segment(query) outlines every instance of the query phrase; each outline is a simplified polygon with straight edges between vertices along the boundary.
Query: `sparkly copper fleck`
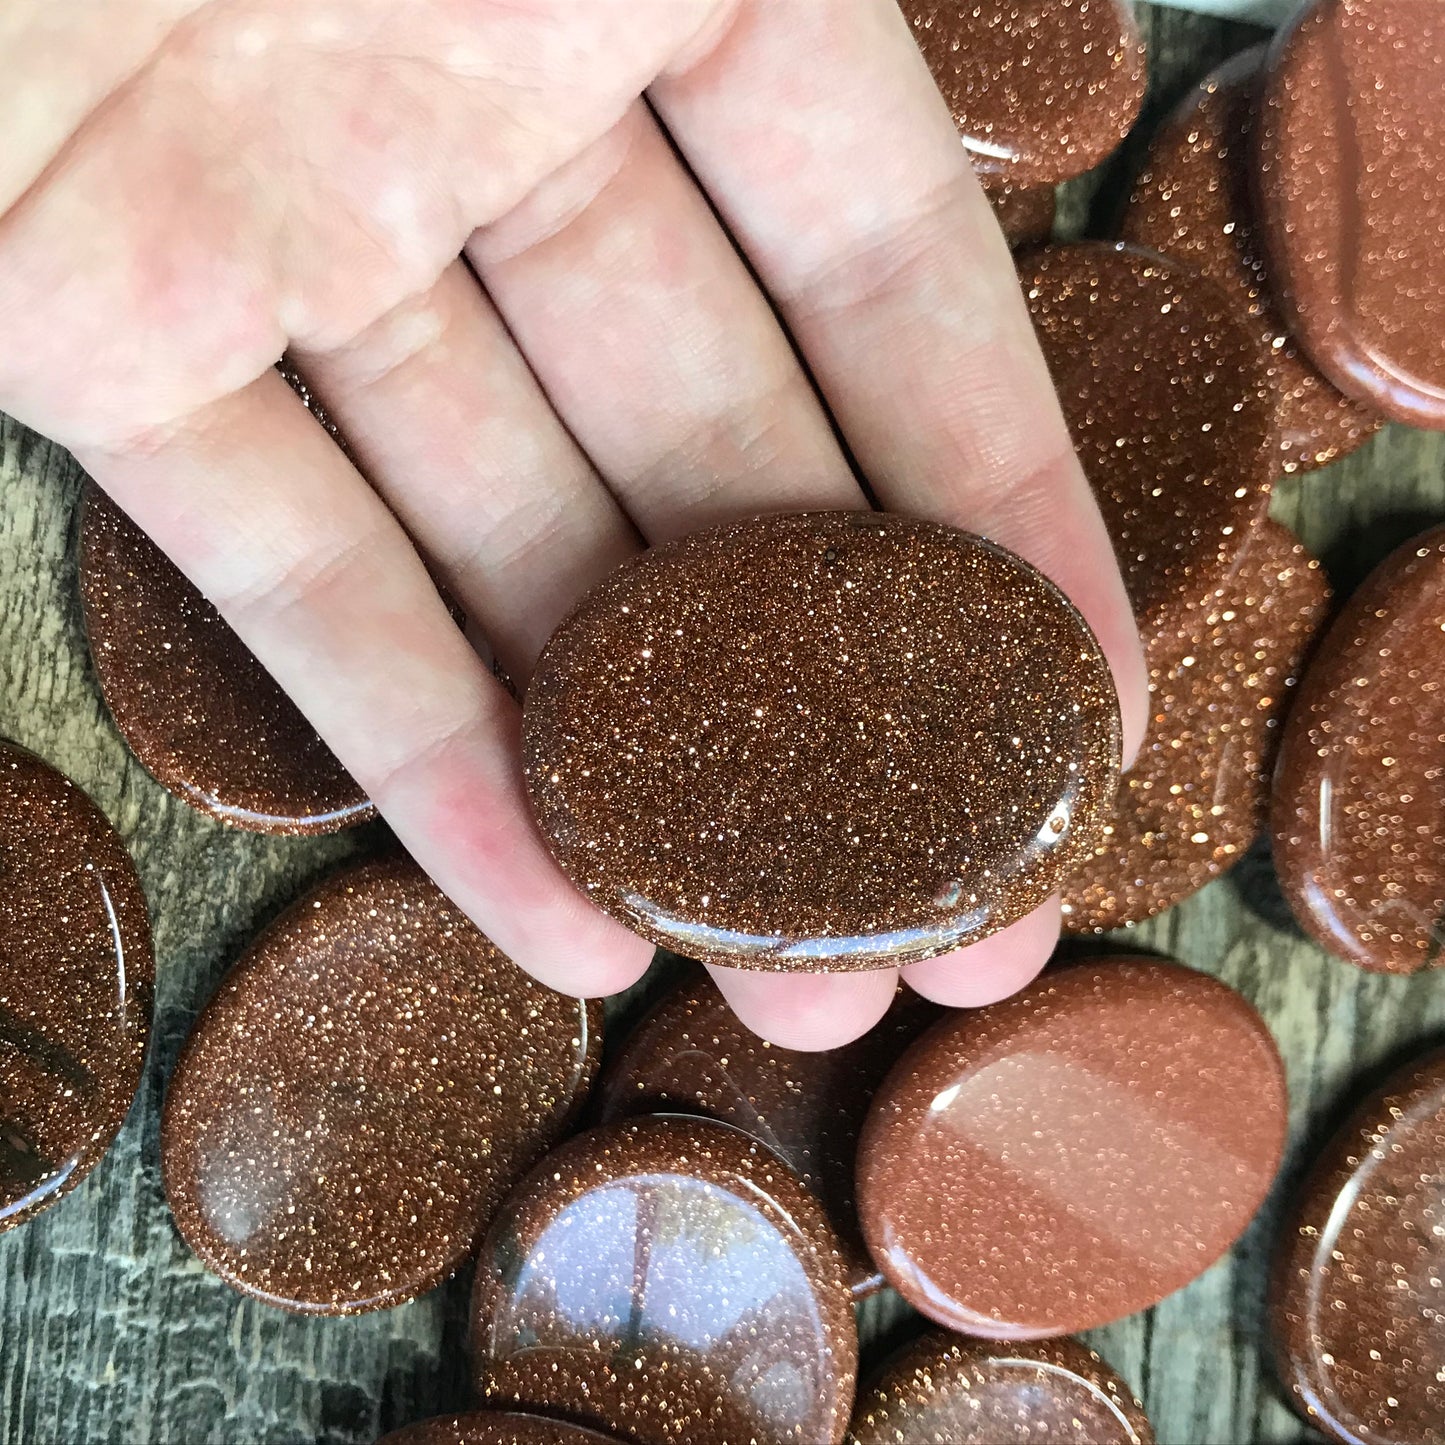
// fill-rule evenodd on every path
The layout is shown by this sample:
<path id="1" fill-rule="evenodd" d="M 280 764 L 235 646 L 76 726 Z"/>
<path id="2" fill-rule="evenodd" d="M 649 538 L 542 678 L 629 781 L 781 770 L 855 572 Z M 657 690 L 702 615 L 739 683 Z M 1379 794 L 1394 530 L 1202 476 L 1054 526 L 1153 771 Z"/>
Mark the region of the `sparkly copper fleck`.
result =
<path id="1" fill-rule="evenodd" d="M 1271 1292 L 1271 1321 L 1277 1368 L 1294 1407 L 1316 1428 L 1349 1445 L 1445 1445 L 1445 1051 L 1436 1051 L 1407 1066 L 1361 1104 L 1317 1162 L 1286 1222 L 1274 1263 Z"/>
<path id="2" fill-rule="evenodd" d="M 378 1445 L 605 1445 L 616 1439 L 575 1424 L 542 1416 L 526 1415 L 508 1411 L 476 1411 L 464 1415 L 437 1417 L 419 1422 L 387 1435 Z"/>
<path id="3" fill-rule="evenodd" d="M 1022 259 L 1021 281 L 1069 428 L 1106 520 L 1143 635 L 1170 617 L 1182 598 L 1204 599 L 1228 577 L 1253 525 L 1266 510 L 1272 475 L 1272 410 L 1268 401 L 1264 357 L 1238 306 L 1211 282 L 1155 254 L 1120 245 L 1086 243 L 1042 249 Z"/>
<path id="4" fill-rule="evenodd" d="M 1342 395 L 1298 349 L 1273 299 L 1255 217 L 1251 144 L 1254 106 L 1264 46 L 1240 53 L 1201 81 L 1157 132 L 1124 217 L 1121 234 L 1124 240 L 1154 249 L 1191 265 L 1241 300 L 1267 353 L 1278 470 L 1289 473 L 1311 470 L 1354 451 L 1378 431 L 1383 421 L 1379 413 Z"/>
<path id="5" fill-rule="evenodd" d="M 1056 198 L 1053 186 L 1024 187 L 1008 182 L 995 182 L 985 187 L 985 193 L 1009 245 L 1016 248 L 1038 244 L 1047 240 L 1052 232 L 1056 210 Z"/>
<path id="6" fill-rule="evenodd" d="M 124 1121 L 139 1085 L 151 1021 L 155 972 L 146 902 L 128 853 L 104 816 L 75 784 L 14 743 L 0 742 L 0 1233 L 28 1221 L 77 1186 L 102 1157 Z"/>
<path id="7" fill-rule="evenodd" d="M 949 106 L 976 167 L 984 173 L 1006 176 L 1021 185 L 1052 185 L 1097 166 L 1127 135 L 1145 97 L 1145 58 L 1130 4 L 1110 0 L 903 0 L 902 8 L 935 81 Z"/>
<path id="8" fill-rule="evenodd" d="M 1278 301 L 1300 346 L 1340 390 L 1409 425 L 1445 429 L 1445 73 L 1445 8 L 1435 0 L 1316 0 L 1276 41 L 1269 60 L 1257 133 L 1259 216 Z"/>
<path id="9" fill-rule="evenodd" d="M 400 1304 L 442 1281 L 466 1259 L 502 1196 L 566 1128 L 584 1097 L 599 1058 L 598 1007 L 554 994 L 525 976 L 468 922 L 409 860 L 393 858 L 344 870 L 305 896 L 255 942 L 203 1011 L 176 1066 L 162 1120 L 162 1160 L 167 1194 L 180 1232 L 206 1265 L 237 1289 L 295 1311 L 342 1315 Z"/>
<path id="10" fill-rule="evenodd" d="M 352 826 L 374 816 L 371 804 L 296 707 L 221 616 L 168 559 L 103 493 L 91 486 L 83 506 L 80 581 L 90 651 L 107 706 L 133 754 L 165 788 L 196 809 L 244 830 L 281 834 L 325 834 Z"/>
<path id="11" fill-rule="evenodd" d="M 825 1053 L 798 1053 L 766 1043 L 740 1022 L 702 970 L 664 999 L 637 1027 L 606 1072 L 599 1088 L 602 1121 L 643 1113 L 697 1113 L 733 1124 L 768 1146 L 794 1168 L 826 1208 L 841 1245 L 849 1281 L 856 1299 L 874 1292 L 883 1282 L 859 1235 L 854 1197 L 854 1172 L 858 1134 L 874 1090 L 906 1046 L 939 1015 L 939 1009 L 903 987 L 885 1019 L 860 1040 Z"/>
<path id="12" fill-rule="evenodd" d="M 1238 862 L 1265 824 L 1280 727 L 1310 646 L 1326 619 L 1331 594 L 1321 569 L 1288 530 L 1267 518 L 1253 533 L 1231 576 L 1206 604 L 1181 603 L 1175 622 L 1145 638 L 1151 705 L 1145 744 L 1129 773 L 1120 779 L 1114 811 L 1092 859 L 1081 865 L 1062 892 L 1065 931 L 1100 931 L 1135 924 L 1181 901 Z"/>
<path id="13" fill-rule="evenodd" d="M 1439 965 L 1445 936 L 1445 628 L 1445 526 L 1423 534 L 1388 557 L 1348 602 L 1308 668 L 1284 731 L 1271 815 L 1275 864 L 1284 890 L 1302 926 L 1327 950 L 1368 969 L 1399 974 Z"/>
<path id="14" fill-rule="evenodd" d="M 1113 686 L 1098 644 L 1068 600 L 1028 564 L 986 541 L 929 523 L 865 512 L 765 517 L 697 534 L 630 561 L 590 593 L 547 645 L 529 690 L 523 727 L 527 778 L 540 823 L 562 867 L 590 899 L 649 939 L 706 961 L 763 969 L 857 969 L 928 957 L 985 936 L 1040 904 L 1090 849 L 1118 774 L 1118 712 Z"/>
<path id="15" fill-rule="evenodd" d="M 1141 1403 L 1097 1353 L 1068 1337 L 1039 1342 L 978 1342 L 930 1331 L 892 1356 L 860 1395 L 848 1438 L 849 1445 L 1037 1445 L 1153 1445 L 1154 1435 Z"/>
<path id="16" fill-rule="evenodd" d="M 951 1329 L 996 1340 L 1041 1338 L 1092 1328 L 1151 1306 L 1200 1274 L 1235 1241 L 1267 1194 L 1284 1142 L 1287 1104 L 1282 1064 L 1264 1022 L 1242 997 L 1213 978 L 1161 960 L 1109 958 L 1055 971 L 1005 1002 L 958 1014 L 934 1027 L 906 1053 L 878 1091 L 860 1138 L 858 1200 L 865 1240 L 889 1282 L 922 1313 Z"/>
<path id="17" fill-rule="evenodd" d="M 479 1256 L 472 1329 L 477 1386 L 484 1400 L 552 1413 L 616 1433 L 641 1445 L 771 1445 L 776 1442 L 816 1445 L 842 1440 L 853 1398 L 857 1353 L 856 1327 L 837 1242 L 821 1208 L 793 1171 L 765 1146 L 730 1126 L 707 1119 L 655 1116 L 593 1130 L 556 1150 L 517 1188 L 494 1222 Z"/>

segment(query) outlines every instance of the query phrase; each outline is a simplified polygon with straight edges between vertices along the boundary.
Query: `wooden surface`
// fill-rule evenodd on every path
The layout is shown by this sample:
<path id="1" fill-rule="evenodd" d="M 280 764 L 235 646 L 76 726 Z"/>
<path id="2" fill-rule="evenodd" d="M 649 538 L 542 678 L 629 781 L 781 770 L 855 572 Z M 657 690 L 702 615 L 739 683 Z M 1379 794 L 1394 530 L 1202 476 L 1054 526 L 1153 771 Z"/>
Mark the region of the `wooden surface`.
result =
<path id="1" fill-rule="evenodd" d="M 376 846 L 376 827 L 337 841 L 269 841 L 224 830 L 171 799 L 128 757 L 100 703 L 79 628 L 71 540 L 78 473 L 63 453 L 0 418 L 0 733 L 31 747 L 75 778 L 119 826 L 136 857 L 155 917 L 159 980 L 155 1036 L 140 1097 L 115 1148 L 78 1192 L 32 1224 L 0 1237 L 0 1434 L 14 1444 L 368 1441 L 401 1422 L 465 1405 L 465 1278 L 397 1311 L 351 1320 L 298 1320 L 238 1296 L 203 1270 L 174 1233 L 159 1183 L 156 1124 L 164 1085 L 189 1022 L 245 941 L 311 879 L 353 852 Z M 1230 1258 L 1153 1311 L 1098 1332 L 1094 1342 L 1142 1395 L 1164 1445 L 1240 1445 L 1310 1438 L 1279 1401 L 1261 1353 L 1261 1292 L 1279 1199 L 1359 1083 L 1445 1033 L 1445 972 L 1404 980 L 1370 977 L 1323 955 L 1292 925 L 1261 850 L 1231 875 L 1133 937 L 1229 981 L 1261 1007 L 1287 1058 L 1293 1106 L 1290 1158 L 1273 1199 Z M 1391 428 L 1353 459 L 1280 487 L 1275 512 L 1321 554 L 1341 594 L 1396 543 L 1445 515 L 1445 438 Z M 1143 14 L 1151 41 L 1154 116 L 1217 59 L 1258 39 L 1259 32 L 1171 10 Z M 1065 234 L 1106 234 L 1138 149 L 1138 138 L 1102 174 L 1067 189 L 1059 221 Z M 864 1335 L 876 1343 L 896 1330 L 900 1311 L 887 1300 L 867 1310 Z"/>

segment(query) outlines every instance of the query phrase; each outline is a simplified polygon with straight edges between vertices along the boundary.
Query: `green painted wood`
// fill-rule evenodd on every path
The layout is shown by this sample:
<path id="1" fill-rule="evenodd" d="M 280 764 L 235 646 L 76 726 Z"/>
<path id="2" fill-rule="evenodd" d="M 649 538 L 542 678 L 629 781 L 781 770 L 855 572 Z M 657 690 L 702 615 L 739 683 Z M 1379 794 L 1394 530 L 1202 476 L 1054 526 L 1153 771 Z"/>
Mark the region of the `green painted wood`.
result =
<path id="1" fill-rule="evenodd" d="M 313 878 L 385 836 L 378 826 L 335 840 L 266 840 L 222 829 L 169 798 L 129 757 L 101 705 L 81 635 L 71 544 L 78 472 L 63 452 L 0 418 L 0 732 L 36 750 L 84 785 L 124 834 L 139 865 L 155 918 L 159 968 L 157 1031 L 139 1101 L 113 1151 L 77 1193 L 34 1223 L 0 1237 L 0 1438 L 11 1445 L 237 1442 L 366 1442 L 400 1422 L 466 1405 L 465 1278 L 389 1314 L 346 1320 L 299 1320 L 242 1299 L 199 1267 L 173 1231 L 159 1183 L 157 1124 L 162 1088 L 190 1020 L 245 941 Z M 1155 1310 L 1096 1333 L 1095 1343 L 1141 1393 L 1164 1445 L 1240 1445 L 1310 1438 L 1280 1402 L 1261 1354 L 1263 1276 L 1280 1198 L 1355 1089 L 1393 1060 L 1445 1035 L 1445 972 L 1404 980 L 1370 977 L 1324 956 L 1291 922 L 1261 849 L 1230 876 L 1127 939 L 1228 979 L 1262 1008 L 1288 1060 L 1293 1109 L 1290 1159 L 1277 1194 L 1232 1256 Z M 1355 457 L 1280 486 L 1274 511 L 1321 554 L 1343 593 L 1397 542 L 1445 515 L 1445 437 L 1390 428 Z M 1215 60 L 1258 39 L 1259 32 L 1179 11 L 1144 10 L 1154 73 L 1148 114 L 1157 115 Z M 1099 174 L 1064 189 L 1061 234 L 1106 234 L 1143 143 L 1137 138 Z M 874 1358 L 907 1319 L 887 1295 L 863 1308 L 865 1354 Z"/>

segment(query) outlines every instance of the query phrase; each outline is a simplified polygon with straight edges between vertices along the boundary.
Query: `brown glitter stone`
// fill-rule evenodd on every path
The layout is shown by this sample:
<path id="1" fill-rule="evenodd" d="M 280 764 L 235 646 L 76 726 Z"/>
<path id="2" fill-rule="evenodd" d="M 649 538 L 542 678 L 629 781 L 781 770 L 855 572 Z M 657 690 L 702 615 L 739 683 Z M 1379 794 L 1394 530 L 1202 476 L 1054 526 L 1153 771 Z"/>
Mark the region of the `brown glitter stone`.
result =
<path id="1" fill-rule="evenodd" d="M 853 1398 L 857 1352 L 856 1326 L 835 1238 L 820 1206 L 793 1172 L 764 1145 L 728 1125 L 704 1119 L 653 1116 L 592 1131 L 557 1149 L 521 1184 L 496 1218 L 479 1256 L 472 1329 L 477 1385 L 483 1399 L 564 1416 L 645 1445 L 721 1442 L 731 1445 L 821 1445 L 842 1440 Z"/>
<path id="2" fill-rule="evenodd" d="M 120 732 L 139 761 L 168 791 L 198 810 L 244 830 L 279 834 L 326 834 L 372 818 L 373 807 L 319 736 L 218 612 L 136 525 L 96 488 L 89 486 L 84 503 L 80 568 L 81 592 L 90 651 L 105 701 Z"/>
<path id="3" fill-rule="evenodd" d="M 1007 182 L 1000 184 L 996 182 L 985 187 L 985 193 L 1008 243 L 1014 249 L 1046 242 L 1052 232 L 1056 210 L 1056 195 L 1052 186 L 1022 187 Z"/>
<path id="4" fill-rule="evenodd" d="M 1317 1429 L 1350 1445 L 1445 1445 L 1445 1053 L 1444 1049 L 1421 1058 L 1397 1073 L 1359 1107 L 1316 1163 L 1282 1232 L 1272 1278 L 1271 1319 L 1277 1368 L 1294 1407 Z"/>
<path id="5" fill-rule="evenodd" d="M 1327 617 L 1331 594 L 1321 568 L 1287 529 L 1268 519 L 1257 526 L 1227 583 L 1204 605 L 1181 602 L 1176 622 L 1145 639 L 1151 704 L 1146 740 L 1132 769 L 1120 779 L 1113 816 L 1093 857 L 1078 869 L 1063 890 L 1064 928 L 1072 933 L 1130 926 L 1182 901 L 1239 861 L 1265 824 L 1281 723 L 1310 647 Z"/>
<path id="6" fill-rule="evenodd" d="M 1255 219 L 1251 143 L 1254 107 L 1264 46 L 1238 54 L 1199 83 L 1156 134 L 1123 220 L 1121 238 L 1186 262 L 1240 299 L 1268 355 L 1268 373 L 1273 404 L 1277 468 L 1286 473 L 1309 471 L 1354 451 L 1378 431 L 1384 419 L 1376 412 L 1343 396 L 1301 353 L 1277 309 L 1271 290 Z"/>
<path id="7" fill-rule="evenodd" d="M 346 869 L 307 894 L 256 941 L 202 1012 L 178 1062 L 165 1105 L 161 1142 L 165 1186 L 179 1231 L 207 1266 L 240 1291 L 300 1313 L 345 1314 L 398 1305 L 442 1281 L 466 1259 L 504 1193 L 566 1129 L 586 1095 L 600 1052 L 600 1008 L 550 992 L 526 976 L 473 927 L 408 859 L 390 859 Z"/>
<path id="8" fill-rule="evenodd" d="M 590 899 L 647 938 L 701 960 L 749 968 L 807 971 L 867 969 L 933 956 L 988 935 L 1041 904 L 1096 843 L 1100 814 L 1113 796 L 1120 750 L 1117 700 L 1105 660 L 1084 621 L 1051 582 L 1018 558 L 969 534 L 901 517 L 849 512 L 767 517 L 699 533 L 627 562 L 586 597 L 545 648 L 527 695 L 523 739 L 528 783 L 542 829 L 562 867 Z"/>
<path id="9" fill-rule="evenodd" d="M 1284 1142 L 1287 1104 L 1282 1063 L 1264 1022 L 1242 997 L 1213 978 L 1161 960 L 1109 958 L 1054 971 L 1005 1002 L 958 1014 L 931 1029 L 901 1059 L 875 1097 L 859 1143 L 858 1199 L 865 1240 L 889 1283 L 922 1313 L 953 1330 L 994 1339 L 1038 1339 L 1093 1328 L 1150 1306 L 1191 1281 L 1225 1252 L 1249 1222 L 1271 1184 Z"/>
<path id="10" fill-rule="evenodd" d="M 863 1243 L 856 1218 L 854 1175 L 858 1134 L 875 1088 L 907 1045 L 941 1013 L 938 1008 L 901 986 L 890 1014 L 862 1039 L 825 1053 L 801 1053 L 773 1046 L 741 1024 L 713 983 L 700 971 L 662 1001 L 634 1030 L 604 1076 L 599 1089 L 603 1122 L 642 1113 L 697 1113 L 732 1124 L 765 1144 L 792 1166 L 825 1207 L 842 1246 L 845 1267 L 855 1299 L 873 1293 L 883 1282 Z"/>
<path id="11" fill-rule="evenodd" d="M 1120 245 L 1085 243 L 1036 251 L 1022 260 L 1021 283 L 1073 437 L 1107 523 L 1143 635 L 1167 624 L 1183 600 L 1204 600 L 1228 578 L 1252 528 L 1266 510 L 1273 469 L 1272 416 L 1263 352 L 1237 304 L 1215 284 L 1155 254 Z"/>
<path id="12" fill-rule="evenodd" d="M 138 1088 L 151 1022 L 155 972 L 146 902 L 130 858 L 108 821 L 79 788 L 32 754 L 13 744 L 0 741 L 0 1233 L 25 1223 L 78 1185 L 105 1153 L 123 1123 Z"/>
<path id="13" fill-rule="evenodd" d="M 1300 346 L 1341 391 L 1408 425 L 1445 429 L 1445 30 L 1445 8 L 1435 0 L 1325 0 L 1305 8 L 1277 40 L 1269 58 L 1257 137 L 1259 215 L 1278 301 Z"/>
<path id="14" fill-rule="evenodd" d="M 1327 950 L 1367 969 L 1400 974 L 1438 965 L 1445 932 L 1445 675 L 1445 527 L 1437 527 L 1398 549 L 1366 580 L 1331 628 L 1305 676 L 1284 731 L 1271 815 L 1276 869 L 1285 892 L 1302 926 Z"/>
<path id="15" fill-rule="evenodd" d="M 1141 107 L 1146 87 L 1145 56 L 1130 6 L 1118 0 L 903 0 L 902 8 L 935 81 L 946 100 L 975 165 L 982 173 L 1007 177 L 1020 185 L 1052 185 L 1080 174 L 1101 162 L 1127 135 Z"/>
<path id="16" fill-rule="evenodd" d="M 977 1342 L 935 1332 L 923 1335 L 890 1358 L 870 1385 L 861 1391 L 848 1438 L 849 1445 L 1037 1445 L 1153 1445 L 1155 1437 L 1139 1400 L 1097 1353 L 1069 1337 L 1039 1342 Z"/>
<path id="17" fill-rule="evenodd" d="M 477 1411 L 465 1415 L 437 1417 L 419 1422 L 387 1435 L 377 1445 L 607 1445 L 616 1438 L 565 1421 L 507 1411 Z"/>

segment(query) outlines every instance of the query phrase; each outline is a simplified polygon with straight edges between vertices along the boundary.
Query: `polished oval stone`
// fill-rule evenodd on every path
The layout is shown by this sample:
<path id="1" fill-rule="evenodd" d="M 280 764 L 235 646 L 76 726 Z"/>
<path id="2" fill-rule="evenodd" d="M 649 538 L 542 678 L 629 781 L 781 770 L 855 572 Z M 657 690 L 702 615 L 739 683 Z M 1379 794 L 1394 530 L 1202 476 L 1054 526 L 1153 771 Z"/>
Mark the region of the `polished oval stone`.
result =
<path id="1" fill-rule="evenodd" d="M 479 1257 L 472 1325 L 477 1387 L 485 1400 L 564 1416 L 647 1445 L 669 1442 L 821 1445 L 842 1440 L 853 1398 L 857 1352 L 856 1327 L 835 1237 L 820 1207 L 796 1175 L 768 1148 L 734 1128 L 711 1120 L 654 1116 L 595 1130 L 555 1150 L 519 1187 L 496 1217 Z"/>
<path id="2" fill-rule="evenodd" d="M 1350 1445 L 1445 1445 L 1445 1055 L 1444 1049 L 1414 1061 L 1363 1102 L 1321 1155 L 1286 1219 L 1273 1269 L 1270 1313 L 1277 1368 L 1294 1407 L 1317 1429 Z"/>
<path id="3" fill-rule="evenodd" d="M 565 1130 L 585 1097 L 600 1053 L 600 1008 L 544 989 L 510 962 L 407 859 L 393 858 L 345 869 L 306 895 L 258 938 L 199 1016 L 175 1069 L 163 1114 L 161 1144 L 165 1187 L 178 1229 L 205 1264 L 235 1288 L 299 1313 L 345 1314 L 399 1305 L 445 1279 L 467 1258 L 505 1192 Z"/>
<path id="4" fill-rule="evenodd" d="M 1125 139 L 1141 106 L 1146 87 L 1145 58 L 1130 4 L 1114 0 L 903 0 L 902 8 L 935 81 L 948 104 L 977 170 L 1025 185 L 1051 185 L 1092 169 Z"/>
<path id="5" fill-rule="evenodd" d="M 25 749 L 0 740 L 0 1233 L 27 1222 L 78 1185 L 103 1156 L 123 1123 L 139 1086 L 151 1022 L 155 974 L 146 901 L 129 854 L 107 820 L 79 788 Z"/>
<path id="6" fill-rule="evenodd" d="M 1272 278 L 1290 328 L 1314 363 L 1344 392 L 1405 424 L 1445 429 L 1445 65 L 1445 9 L 1435 0 L 1319 0 L 1302 9 L 1270 54 L 1258 128 L 1257 179 L 1262 227 Z"/>
<path id="7" fill-rule="evenodd" d="M 1153 1305 L 1200 1274 L 1234 1243 L 1268 1192 L 1285 1136 L 1287 1099 L 1280 1057 L 1264 1023 L 1246 1000 L 1217 980 L 1166 961 L 1106 958 L 1051 972 L 1010 1000 L 945 1020 L 922 1037 L 901 1059 L 877 1093 L 860 1138 L 858 1196 L 864 1238 L 889 1283 L 922 1313 L 953 1330 L 994 1339 L 1042 1338 L 1096 1327 Z"/>
<path id="8" fill-rule="evenodd" d="M 218 612 L 134 523 L 94 486 L 87 489 L 82 522 L 80 580 L 89 649 L 107 706 L 126 743 L 145 768 L 171 793 L 200 811 L 235 827 L 263 833 L 307 835 L 332 833 L 372 818 L 373 807 L 319 736 Z"/>
<path id="9" fill-rule="evenodd" d="M 1331 593 L 1321 568 L 1287 529 L 1268 519 L 1256 527 L 1231 576 L 1206 604 L 1180 605 L 1177 621 L 1145 638 L 1151 707 L 1145 742 L 1132 768 L 1120 779 L 1113 814 L 1092 857 L 1080 866 L 1062 891 L 1064 928 L 1069 932 L 1097 932 L 1136 924 L 1180 902 L 1240 861 L 1265 825 L 1282 722 L 1310 648 L 1327 619 Z"/>
<path id="10" fill-rule="evenodd" d="M 930 1331 L 895 1353 L 860 1395 L 848 1437 L 849 1445 L 1037 1445 L 1153 1445 L 1155 1437 L 1139 1400 L 1098 1354 L 1070 1337 L 1038 1342 L 978 1342 Z"/>
<path id="11" fill-rule="evenodd" d="M 1198 83 L 1156 133 L 1121 223 L 1121 239 L 1161 252 L 1193 267 L 1239 299 L 1267 355 L 1278 469 L 1286 474 L 1313 470 L 1354 451 L 1378 431 L 1384 420 L 1378 412 L 1346 397 L 1301 353 L 1274 300 L 1255 214 L 1252 153 L 1253 115 L 1265 49 L 1262 45 L 1240 53 Z"/>
<path id="12" fill-rule="evenodd" d="M 1022 187 L 1009 182 L 995 183 L 985 187 L 985 193 L 1009 245 L 1015 249 L 1047 241 L 1052 231 L 1056 212 L 1056 198 L 1053 186 Z"/>
<path id="13" fill-rule="evenodd" d="M 1445 935 L 1445 712 L 1445 526 L 1425 533 L 1392 554 L 1350 598 L 1307 671 L 1285 728 L 1271 812 L 1274 859 L 1282 887 L 1300 923 L 1325 949 L 1366 969 L 1404 974 L 1438 964 Z"/>
<path id="14" fill-rule="evenodd" d="M 763 1041 L 739 1021 L 714 984 L 700 970 L 660 1002 L 627 1039 L 599 1084 L 600 1117 L 603 1122 L 643 1113 L 695 1113 L 729 1122 L 763 1143 L 791 1165 L 824 1206 L 838 1236 L 854 1298 L 866 1297 L 882 1285 L 882 1278 L 864 1246 L 855 1216 L 854 1179 L 858 1134 L 875 1088 L 910 1042 L 941 1014 L 939 1008 L 901 986 L 892 1009 L 874 1029 L 853 1043 L 822 1053 L 799 1053 Z"/>
<path id="15" fill-rule="evenodd" d="M 944 953 L 993 932 L 1041 904 L 1090 848 L 1118 775 L 1118 704 L 1103 655 L 1077 611 L 1044 577 L 1012 554 L 973 536 L 904 517 L 849 512 L 766 517 L 700 533 L 633 559 L 591 591 L 548 643 L 527 693 L 523 739 L 528 786 L 542 829 L 563 869 L 591 900 L 648 939 L 707 962 L 773 970 L 870 969 Z"/>
<path id="16" fill-rule="evenodd" d="M 1025 257 L 1020 275 L 1027 301 L 1073 439 L 1108 526 L 1144 637 L 1168 622 L 1181 601 L 1203 600 L 1226 581 L 1253 526 L 1264 514 L 1273 477 L 1273 417 L 1263 354 L 1238 301 L 1182 265 L 1133 247 L 1085 243 L 1044 249 Z"/>
<path id="17" fill-rule="evenodd" d="M 508 1411 L 475 1411 L 464 1415 L 437 1417 L 419 1422 L 387 1435 L 377 1445 L 609 1445 L 615 1438 L 566 1421 Z"/>

